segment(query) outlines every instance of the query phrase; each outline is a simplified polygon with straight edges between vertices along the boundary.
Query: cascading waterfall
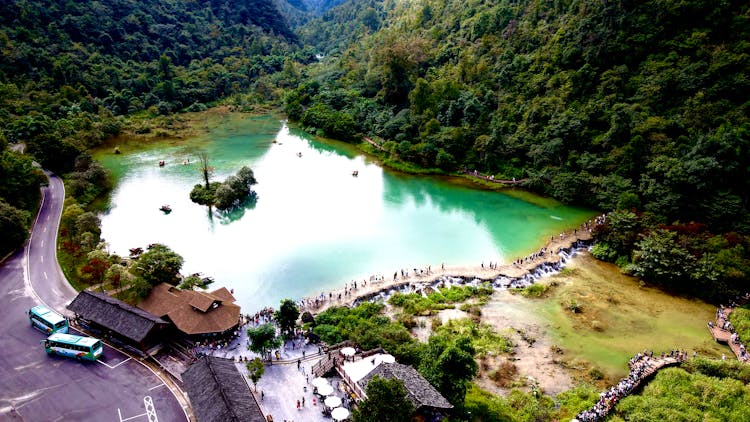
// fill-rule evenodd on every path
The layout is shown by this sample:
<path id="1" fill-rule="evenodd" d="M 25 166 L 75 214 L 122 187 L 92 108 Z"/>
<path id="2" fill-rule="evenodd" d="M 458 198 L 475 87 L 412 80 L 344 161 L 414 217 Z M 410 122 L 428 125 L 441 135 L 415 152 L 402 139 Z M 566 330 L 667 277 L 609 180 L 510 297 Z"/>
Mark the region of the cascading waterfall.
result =
<path id="1" fill-rule="evenodd" d="M 559 260 L 555 262 L 542 262 L 522 276 L 516 277 L 499 276 L 493 279 L 482 279 L 477 277 L 441 276 L 429 281 L 419 282 L 411 282 L 397 286 L 388 288 L 360 297 L 353 302 L 351 306 L 356 306 L 364 302 L 385 302 L 396 292 L 404 294 L 411 293 L 418 293 L 425 297 L 428 295 L 428 291 L 434 291 L 440 288 L 455 286 L 472 286 L 476 287 L 484 283 L 489 283 L 496 290 L 519 289 L 530 286 L 542 278 L 551 276 L 560 272 L 573 257 L 580 251 L 591 247 L 591 241 L 578 240 L 568 249 L 560 249 L 557 253 Z"/>

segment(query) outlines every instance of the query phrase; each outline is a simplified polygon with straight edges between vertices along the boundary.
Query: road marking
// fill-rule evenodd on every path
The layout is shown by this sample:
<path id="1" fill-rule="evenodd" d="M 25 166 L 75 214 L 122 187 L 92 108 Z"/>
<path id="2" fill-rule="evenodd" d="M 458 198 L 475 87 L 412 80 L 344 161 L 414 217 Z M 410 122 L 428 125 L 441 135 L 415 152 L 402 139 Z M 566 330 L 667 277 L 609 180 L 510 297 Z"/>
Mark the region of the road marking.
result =
<path id="1" fill-rule="evenodd" d="M 40 255 L 41 262 L 43 263 L 44 261 L 44 256 L 42 255 Z"/>
<path id="2" fill-rule="evenodd" d="M 101 364 L 111 369 L 112 369 L 116 368 L 102 361 L 97 359 L 96 361 Z"/>
<path id="3" fill-rule="evenodd" d="M 130 420 L 144 416 L 147 416 L 147 413 L 143 413 L 143 414 L 136 415 L 128 418 L 122 419 L 121 414 L 120 417 L 120 422 L 124 422 Z M 118 409 L 118 413 L 120 413 L 119 407 Z"/>
<path id="4" fill-rule="evenodd" d="M 167 386 L 163 383 L 161 383 L 161 384 L 154 386 L 148 389 L 148 391 L 151 391 L 157 388 L 164 386 Z"/>
<path id="5" fill-rule="evenodd" d="M 127 362 L 131 359 L 129 356 L 128 358 L 117 364 L 113 366 L 111 366 L 111 369 L 114 369 Z"/>
<path id="6" fill-rule="evenodd" d="M 140 414 L 123 419 L 121 411 L 118 407 L 118 413 L 119 421 L 123 422 L 146 416 L 150 422 L 158 422 L 158 419 L 152 398 L 149 396 L 145 396 L 143 401 L 146 409 L 146 413 Z"/>
<path id="7" fill-rule="evenodd" d="M 46 280 L 47 279 L 48 281 L 48 277 L 46 272 L 43 272 L 43 274 Z"/>
<path id="8" fill-rule="evenodd" d="M 43 249 L 44 245 L 44 240 L 41 240 L 41 246 Z"/>
<path id="9" fill-rule="evenodd" d="M 47 230 L 47 226 L 44 226 L 43 228 L 43 232 L 46 232 Z"/>
<path id="10" fill-rule="evenodd" d="M 158 422 L 158 420 L 155 408 L 151 396 L 145 396 L 144 399 L 144 404 L 149 422 Z"/>

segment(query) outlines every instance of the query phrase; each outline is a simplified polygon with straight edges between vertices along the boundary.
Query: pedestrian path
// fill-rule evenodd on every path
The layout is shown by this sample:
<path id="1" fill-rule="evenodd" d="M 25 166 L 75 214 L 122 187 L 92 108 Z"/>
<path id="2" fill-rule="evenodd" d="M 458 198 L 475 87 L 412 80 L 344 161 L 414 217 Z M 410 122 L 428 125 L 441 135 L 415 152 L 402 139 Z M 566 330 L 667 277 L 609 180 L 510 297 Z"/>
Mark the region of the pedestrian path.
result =
<path id="1" fill-rule="evenodd" d="M 717 309 L 715 321 L 709 321 L 707 326 L 712 336 L 716 342 L 728 345 L 739 361 L 746 364 L 750 363 L 750 357 L 743 342 L 747 339 L 741 339 L 738 333 L 735 332 L 734 328 L 729 320 L 729 316 L 735 308 L 735 307 L 748 302 L 750 299 L 750 294 L 746 294 L 733 304 L 735 306 L 727 307 L 721 306 Z"/>
<path id="2" fill-rule="evenodd" d="M 630 371 L 627 377 L 620 380 L 616 385 L 601 393 L 599 401 L 594 406 L 581 412 L 574 418 L 572 422 L 596 422 L 604 420 L 614 409 L 619 401 L 636 391 L 662 368 L 678 365 L 687 360 L 687 352 L 674 350 L 667 353 L 663 353 L 659 356 L 654 357 L 652 352 L 639 353 L 631 359 L 629 363 Z"/>

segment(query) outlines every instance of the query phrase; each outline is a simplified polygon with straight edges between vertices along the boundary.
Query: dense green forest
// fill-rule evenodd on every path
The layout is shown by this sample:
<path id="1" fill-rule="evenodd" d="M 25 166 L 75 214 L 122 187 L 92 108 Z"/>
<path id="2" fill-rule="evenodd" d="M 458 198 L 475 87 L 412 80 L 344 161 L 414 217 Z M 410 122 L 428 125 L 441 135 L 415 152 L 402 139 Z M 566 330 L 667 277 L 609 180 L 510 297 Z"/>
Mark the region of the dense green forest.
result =
<path id="1" fill-rule="evenodd" d="M 31 157 L 6 149 L 7 144 L 25 144 L 27 152 L 47 169 L 66 174 L 67 192 L 84 208 L 111 184 L 105 170 L 83 153 L 88 148 L 129 128 L 124 115 L 140 114 L 147 119 L 151 116 L 166 115 L 182 110 L 199 110 L 216 101 L 234 94 L 253 91 L 259 76 L 280 71 L 286 59 L 304 63 L 313 59 L 312 52 L 298 47 L 295 35 L 270 0 L 250 0 L 236 1 L 128 0 L 85 2 L 54 0 L 13 0 L 0 2 L 0 176 L 3 182 L 0 188 L 0 230 L 10 235 L 1 237 L 0 256 L 18 247 L 24 239 L 39 197 L 40 171 L 31 166 Z M 83 223 L 88 229 L 76 235 L 76 240 L 97 247 L 98 231 Z M 150 131 L 149 125 L 139 125 L 134 131 Z"/>
<path id="2" fill-rule="evenodd" d="M 61 223 L 59 257 L 70 279 L 80 287 L 104 282 L 116 287 L 146 278 L 142 271 L 129 272 L 122 260 L 101 248 L 99 216 L 91 204 L 112 186 L 108 172 L 85 151 L 120 132 L 149 133 L 151 122 L 184 111 L 199 111 L 223 101 L 242 107 L 260 103 L 278 106 L 311 132 L 357 143 L 366 135 L 383 148 L 361 147 L 393 167 L 447 174 L 476 170 L 499 179 L 520 179 L 526 189 L 608 212 L 606 224 L 597 229 L 593 255 L 668 290 L 719 302 L 750 289 L 750 179 L 750 3 L 737 0 L 626 1 L 604 0 L 347 0 L 101 0 L 97 1 L 9 0 L 0 2 L 0 181 L 0 258 L 23 243 L 38 203 L 43 174 L 33 161 L 64 176 L 68 196 Z M 418 344 L 405 327 L 414 321 L 408 312 L 453 301 L 441 295 L 427 299 L 405 296 L 394 299 L 404 312 L 398 321 L 388 320 L 374 304 L 355 309 L 335 308 L 317 317 L 316 334 L 330 342 L 352 339 L 365 348 L 381 346 L 417 368 L 462 410 L 484 420 L 544 420 L 570 417 L 596 400 L 596 390 L 585 385 L 553 397 L 516 391 L 496 398 L 470 382 L 476 369 L 471 358 L 489 347 L 504 349 L 507 341 L 477 327 L 444 326 L 428 344 Z M 747 374 L 729 363 L 699 362 L 663 373 L 642 394 L 623 401 L 614 419 L 634 420 L 656 414 L 674 418 L 743 418 L 747 412 Z M 142 254 L 133 251 L 131 263 L 167 255 L 179 271 L 177 254 L 158 246 Z M 703 392 L 719 397 L 731 396 L 727 402 L 701 401 Z M 454 364 L 465 366 L 455 374 L 444 369 Z M 472 329 L 472 339 L 458 334 L 459 329 Z"/>
<path id="3" fill-rule="evenodd" d="M 291 118 L 324 135 L 357 141 L 360 134 L 381 140 L 385 162 L 403 162 L 445 173 L 471 169 L 503 179 L 524 179 L 524 187 L 562 200 L 607 211 L 629 210 L 627 225 L 604 227 L 599 237 L 602 244 L 597 256 L 621 264 L 626 270 L 668 288 L 716 300 L 748 289 L 750 219 L 748 215 L 750 156 L 750 79 L 750 4 L 740 1 L 621 2 L 615 1 L 424 1 L 412 2 L 351 2 L 333 9 L 299 31 L 302 39 L 334 55 L 307 67 L 296 88 L 287 95 L 285 108 Z M 356 38 L 344 51 L 335 39 Z"/>
<path id="4" fill-rule="evenodd" d="M 99 165 L 79 156 L 85 149 L 125 130 L 148 133 L 148 124 L 131 127 L 132 115 L 146 118 L 202 108 L 241 94 L 243 101 L 283 105 L 289 117 L 316 133 L 357 143 L 365 135 L 381 143 L 382 151 L 375 151 L 387 165 L 445 173 L 474 170 L 503 179 L 523 179 L 525 188 L 571 202 L 607 211 L 620 210 L 598 234 L 597 257 L 620 264 L 625 270 L 664 287 L 718 301 L 747 289 L 750 270 L 750 219 L 748 215 L 750 125 L 748 115 L 750 52 L 750 5 L 740 1 L 625 2 L 575 1 L 423 1 L 359 0 L 345 2 L 304 0 L 182 1 L 122 1 L 80 2 L 16 0 L 0 4 L 0 131 L 9 143 L 25 143 L 28 152 L 48 170 L 67 173 L 72 195 L 84 208 L 110 184 Z M 30 213 L 29 193 L 20 191 L 1 196 L 7 205 Z M 4 172 L 22 157 L 7 151 Z M 37 180 L 28 162 L 24 171 L 18 179 Z"/>

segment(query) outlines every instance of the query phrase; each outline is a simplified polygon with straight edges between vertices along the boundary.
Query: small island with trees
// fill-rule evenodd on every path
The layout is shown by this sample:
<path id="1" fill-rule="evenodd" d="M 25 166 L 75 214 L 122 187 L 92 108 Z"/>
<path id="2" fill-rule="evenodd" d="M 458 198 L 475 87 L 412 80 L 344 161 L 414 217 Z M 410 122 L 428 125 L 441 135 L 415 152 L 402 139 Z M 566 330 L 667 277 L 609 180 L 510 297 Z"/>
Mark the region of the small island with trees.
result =
<path id="1" fill-rule="evenodd" d="M 196 184 L 190 194 L 190 199 L 194 202 L 203 205 L 213 206 L 220 210 L 227 210 L 257 201 L 257 193 L 250 188 L 257 183 L 253 171 L 249 167 L 244 166 L 234 175 L 230 176 L 223 182 L 211 182 L 210 179 L 214 169 L 209 164 L 207 153 L 200 153 L 199 156 L 200 167 L 205 183 L 204 185 Z"/>

